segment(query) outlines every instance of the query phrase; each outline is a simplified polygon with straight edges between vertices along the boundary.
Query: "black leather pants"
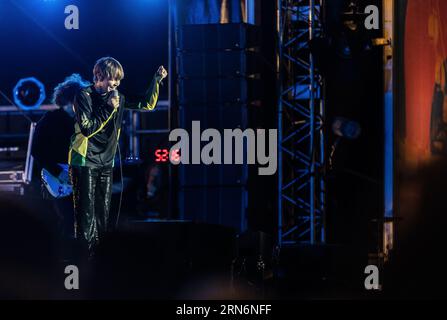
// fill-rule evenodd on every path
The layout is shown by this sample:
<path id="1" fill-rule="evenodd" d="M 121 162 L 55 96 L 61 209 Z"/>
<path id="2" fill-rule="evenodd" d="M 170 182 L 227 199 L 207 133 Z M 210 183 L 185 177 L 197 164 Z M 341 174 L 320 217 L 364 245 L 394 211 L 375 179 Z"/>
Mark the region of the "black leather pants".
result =
<path id="1" fill-rule="evenodd" d="M 75 216 L 75 235 L 83 247 L 88 249 L 89 256 L 92 256 L 97 245 L 107 231 L 108 227 L 112 192 L 112 175 L 113 171 L 112 167 L 96 168 L 70 166 L 70 174 L 73 187 L 74 206 Z"/>

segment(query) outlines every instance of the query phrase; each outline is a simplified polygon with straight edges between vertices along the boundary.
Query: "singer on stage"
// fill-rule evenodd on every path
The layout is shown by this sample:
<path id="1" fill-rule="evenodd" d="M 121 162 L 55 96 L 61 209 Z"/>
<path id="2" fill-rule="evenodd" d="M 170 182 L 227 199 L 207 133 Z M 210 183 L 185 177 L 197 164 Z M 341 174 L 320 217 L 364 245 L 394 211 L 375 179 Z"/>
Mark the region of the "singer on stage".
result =
<path id="1" fill-rule="evenodd" d="M 72 137 L 69 153 L 70 175 L 73 187 L 75 219 L 75 233 L 89 257 L 93 257 L 96 247 L 108 228 L 112 189 L 112 177 L 115 155 L 117 148 L 124 108 L 152 110 L 157 104 L 159 93 L 159 84 L 168 75 L 163 66 L 159 67 L 145 95 L 140 97 L 124 96 L 116 90 L 124 76 L 123 66 L 115 59 L 110 57 L 103 57 L 96 62 L 93 71 L 93 85 L 85 88 L 76 95 L 74 103 L 75 113 L 75 132 Z"/>

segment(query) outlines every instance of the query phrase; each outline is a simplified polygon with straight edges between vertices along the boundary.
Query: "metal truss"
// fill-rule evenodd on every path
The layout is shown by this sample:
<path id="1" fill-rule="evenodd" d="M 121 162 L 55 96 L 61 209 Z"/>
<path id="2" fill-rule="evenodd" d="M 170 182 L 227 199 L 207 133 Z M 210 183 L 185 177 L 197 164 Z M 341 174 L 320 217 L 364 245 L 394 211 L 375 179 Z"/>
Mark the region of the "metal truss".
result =
<path id="1" fill-rule="evenodd" d="M 325 242 L 325 186 L 324 181 L 325 145 L 323 127 L 324 115 L 323 82 L 315 67 L 314 58 L 310 49 L 310 42 L 322 32 L 322 0 L 278 0 L 277 6 L 278 55 L 277 60 L 279 93 L 278 114 L 278 139 L 279 144 L 278 161 L 278 246 L 304 244 L 316 244 Z"/>

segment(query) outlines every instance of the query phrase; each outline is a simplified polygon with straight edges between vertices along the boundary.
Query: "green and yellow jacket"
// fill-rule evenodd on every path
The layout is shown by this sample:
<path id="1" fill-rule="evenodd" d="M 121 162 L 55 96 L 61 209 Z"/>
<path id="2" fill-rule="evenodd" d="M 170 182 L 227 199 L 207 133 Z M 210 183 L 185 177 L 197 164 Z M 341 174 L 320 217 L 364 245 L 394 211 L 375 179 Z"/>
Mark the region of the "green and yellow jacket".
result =
<path id="1" fill-rule="evenodd" d="M 120 104 L 116 109 L 108 104 L 107 102 L 111 93 L 102 95 L 96 92 L 93 85 L 83 89 L 76 95 L 74 104 L 76 119 L 74 127 L 75 131 L 72 137 L 68 156 L 69 164 L 73 166 L 85 166 L 95 168 L 109 166 L 113 166 L 114 159 L 117 147 L 124 110 L 125 109 L 139 109 L 150 110 L 154 109 L 158 101 L 159 91 L 160 77 L 155 75 L 148 90 L 144 96 L 138 97 L 126 97 L 119 92 Z"/>

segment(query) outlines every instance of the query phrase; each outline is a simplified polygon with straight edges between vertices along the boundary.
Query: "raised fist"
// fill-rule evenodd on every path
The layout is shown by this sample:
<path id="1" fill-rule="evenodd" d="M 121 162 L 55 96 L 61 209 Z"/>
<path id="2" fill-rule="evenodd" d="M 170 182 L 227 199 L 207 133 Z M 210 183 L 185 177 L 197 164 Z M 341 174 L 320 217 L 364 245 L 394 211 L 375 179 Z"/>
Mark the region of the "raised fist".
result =
<path id="1" fill-rule="evenodd" d="M 157 71 L 157 76 L 161 77 L 160 78 L 160 81 L 167 77 L 168 73 L 166 69 L 162 66 L 160 66 Z"/>

